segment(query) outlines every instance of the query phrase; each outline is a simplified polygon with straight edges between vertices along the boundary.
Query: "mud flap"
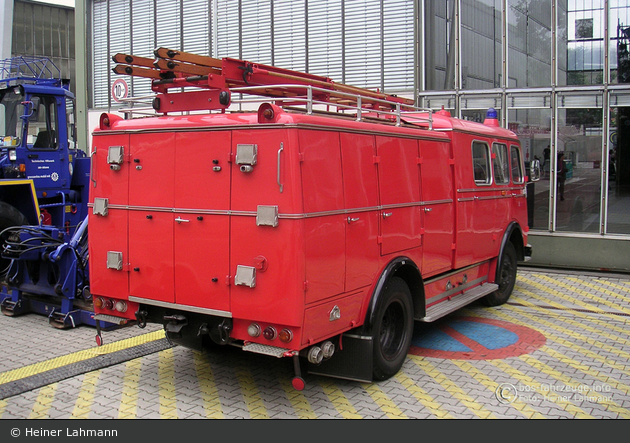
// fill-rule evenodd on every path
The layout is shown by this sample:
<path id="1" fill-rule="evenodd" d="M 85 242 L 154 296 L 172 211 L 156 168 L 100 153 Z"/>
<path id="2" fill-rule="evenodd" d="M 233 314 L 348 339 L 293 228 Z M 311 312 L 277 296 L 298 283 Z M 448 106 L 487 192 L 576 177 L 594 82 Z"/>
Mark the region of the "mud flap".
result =
<path id="1" fill-rule="evenodd" d="M 373 344 L 372 337 L 350 334 L 344 334 L 341 339 L 340 346 L 333 356 L 328 360 L 323 361 L 320 365 L 308 363 L 307 370 L 309 374 L 321 375 L 362 382 L 372 382 L 373 364 Z"/>

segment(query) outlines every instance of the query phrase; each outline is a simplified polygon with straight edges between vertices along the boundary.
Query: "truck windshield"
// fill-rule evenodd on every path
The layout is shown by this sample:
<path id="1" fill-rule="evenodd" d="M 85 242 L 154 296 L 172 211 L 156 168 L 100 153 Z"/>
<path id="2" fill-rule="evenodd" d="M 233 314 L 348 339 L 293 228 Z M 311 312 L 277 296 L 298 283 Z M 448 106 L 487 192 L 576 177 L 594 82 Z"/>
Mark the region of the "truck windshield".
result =
<path id="1" fill-rule="evenodd" d="M 23 111 L 23 96 L 19 88 L 11 89 L 0 90 L 0 145 L 17 145 L 22 132 L 22 121 L 19 117 Z"/>

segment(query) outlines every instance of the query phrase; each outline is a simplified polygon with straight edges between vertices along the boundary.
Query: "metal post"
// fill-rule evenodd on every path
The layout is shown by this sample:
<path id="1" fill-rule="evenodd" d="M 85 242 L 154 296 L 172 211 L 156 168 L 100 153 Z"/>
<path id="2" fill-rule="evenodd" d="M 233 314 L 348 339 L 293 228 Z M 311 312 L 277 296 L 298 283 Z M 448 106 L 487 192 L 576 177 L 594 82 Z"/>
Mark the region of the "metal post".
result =
<path id="1" fill-rule="evenodd" d="M 312 86 L 308 85 L 310 86 L 307 86 L 307 114 L 312 114 L 313 110 L 313 95 Z"/>
<path id="2" fill-rule="evenodd" d="M 420 91 L 424 91 L 426 88 L 426 73 L 425 71 L 426 63 L 424 59 L 426 51 L 423 27 L 426 26 L 425 13 L 425 1 L 420 2 L 414 2 L 414 15 L 416 22 L 414 28 L 415 55 L 414 72 L 414 76 L 415 106 L 420 106 L 419 97 Z"/>
<path id="3" fill-rule="evenodd" d="M 0 25 L 2 30 L 0 34 L 0 60 L 3 60 L 12 56 L 12 46 L 13 18 L 14 0 L 0 0 Z"/>
<path id="4" fill-rule="evenodd" d="M 89 131 L 88 116 L 88 64 L 87 35 L 92 35 L 92 28 L 88 32 L 87 19 L 87 7 L 88 1 L 84 0 L 77 0 L 75 3 L 75 56 L 76 70 L 75 74 L 76 96 L 76 106 L 77 146 L 89 154 L 89 139 L 88 135 Z"/>
<path id="5" fill-rule="evenodd" d="M 503 0 L 502 5 L 502 71 L 501 73 L 502 77 L 500 87 L 502 92 L 501 97 L 501 123 L 502 127 L 507 128 L 508 124 L 507 95 L 505 90 L 508 86 L 508 53 L 509 55 L 508 46 L 508 26 L 507 22 L 508 18 L 508 0 Z"/>
<path id="6" fill-rule="evenodd" d="M 602 150 L 601 185 L 600 234 L 606 234 L 607 228 L 608 199 L 609 177 L 610 172 L 609 167 L 608 137 L 610 132 L 610 122 L 609 115 L 610 109 L 609 104 L 610 98 L 609 94 L 610 72 L 609 46 L 610 40 L 610 25 L 609 27 L 610 10 L 609 0 L 604 0 L 604 62 L 603 83 L 604 89 L 603 93 L 602 114 L 603 118 L 602 125 Z"/>
<path id="7" fill-rule="evenodd" d="M 461 0 L 456 0 L 455 5 L 455 36 L 456 34 L 455 43 L 456 53 L 455 64 L 455 80 L 456 102 L 456 107 L 455 111 L 457 116 L 461 118 L 462 117 L 461 102 L 461 93 L 463 81 L 462 74 L 462 66 L 461 62 L 462 60 L 461 37 Z"/>
<path id="8" fill-rule="evenodd" d="M 548 228 L 550 232 L 554 232 L 556 225 L 556 205 L 557 181 L 555 176 L 555 172 L 557 165 L 557 157 L 556 150 L 558 139 L 558 129 L 557 125 L 558 117 L 558 103 L 556 87 L 557 85 L 557 62 L 558 56 L 557 39 L 558 22 L 556 0 L 551 1 L 552 37 L 552 64 L 551 68 L 552 82 L 551 103 L 552 109 L 551 126 L 550 130 L 552 135 L 551 140 L 550 152 L 549 181 L 550 185 L 549 192 L 549 211 Z"/>

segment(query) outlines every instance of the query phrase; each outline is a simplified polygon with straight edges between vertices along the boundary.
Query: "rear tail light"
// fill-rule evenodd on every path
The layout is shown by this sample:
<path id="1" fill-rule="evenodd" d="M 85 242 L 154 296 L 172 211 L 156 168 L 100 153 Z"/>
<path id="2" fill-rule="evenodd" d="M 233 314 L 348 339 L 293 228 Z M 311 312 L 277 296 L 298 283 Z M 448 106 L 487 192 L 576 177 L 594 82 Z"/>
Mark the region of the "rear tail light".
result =
<path id="1" fill-rule="evenodd" d="M 128 305 L 126 301 L 120 300 L 115 300 L 100 296 L 94 298 L 93 303 L 95 309 L 113 310 L 123 313 L 127 311 Z"/>
<path id="2" fill-rule="evenodd" d="M 112 315 L 119 318 L 125 318 L 129 320 L 137 319 L 135 315 L 139 308 L 139 304 L 134 302 L 101 296 L 93 296 L 92 299 L 95 314 L 101 314 Z"/>
<path id="3" fill-rule="evenodd" d="M 267 326 L 263 332 L 263 337 L 268 340 L 274 340 L 277 336 L 278 334 L 276 329 L 272 326 Z"/>
<path id="4" fill-rule="evenodd" d="M 256 323 L 251 323 L 247 330 L 248 335 L 252 337 L 259 337 L 261 333 L 261 327 Z"/>
<path id="5" fill-rule="evenodd" d="M 127 303 L 124 301 L 117 301 L 115 304 L 115 310 L 121 313 L 123 313 L 127 311 Z"/>
<path id="6" fill-rule="evenodd" d="M 286 328 L 279 333 L 279 338 L 282 342 L 286 343 L 290 342 L 293 338 L 293 334 L 291 330 Z"/>

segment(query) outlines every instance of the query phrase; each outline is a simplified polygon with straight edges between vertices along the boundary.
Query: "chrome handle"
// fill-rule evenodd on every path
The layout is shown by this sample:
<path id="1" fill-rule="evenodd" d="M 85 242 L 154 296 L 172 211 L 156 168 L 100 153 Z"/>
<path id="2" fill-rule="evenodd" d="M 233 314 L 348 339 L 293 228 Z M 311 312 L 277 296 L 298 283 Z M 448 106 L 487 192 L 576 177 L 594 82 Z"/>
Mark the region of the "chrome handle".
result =
<path id="1" fill-rule="evenodd" d="M 393 213 L 391 212 L 387 212 L 389 213 L 384 213 L 382 214 L 383 218 L 387 218 L 393 215 Z"/>
<path id="2" fill-rule="evenodd" d="M 358 217 L 355 218 L 351 217 L 347 217 L 347 222 L 350 223 L 355 222 L 360 220 L 360 218 Z"/>
<path id="3" fill-rule="evenodd" d="M 179 218 L 181 217 L 178 217 L 174 220 L 178 223 L 182 223 L 182 222 L 186 223 L 190 222 L 190 220 Z"/>
<path id="4" fill-rule="evenodd" d="M 284 192 L 283 191 L 283 185 L 281 182 L 281 154 L 283 150 L 283 143 L 280 143 L 280 147 L 277 154 L 277 185 L 278 183 L 280 193 Z"/>
<path id="5" fill-rule="evenodd" d="M 424 213 L 425 212 L 427 213 L 432 211 L 434 209 L 425 207 L 424 209 Z"/>
<path id="6" fill-rule="evenodd" d="M 91 152 L 90 159 L 90 177 L 94 187 L 96 187 L 97 183 L 94 177 L 95 177 L 94 172 L 94 161 L 95 161 L 94 157 L 97 151 L 96 148 Z"/>

